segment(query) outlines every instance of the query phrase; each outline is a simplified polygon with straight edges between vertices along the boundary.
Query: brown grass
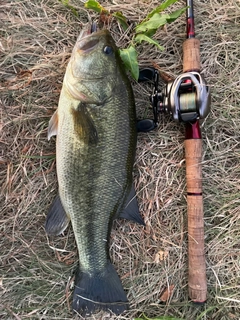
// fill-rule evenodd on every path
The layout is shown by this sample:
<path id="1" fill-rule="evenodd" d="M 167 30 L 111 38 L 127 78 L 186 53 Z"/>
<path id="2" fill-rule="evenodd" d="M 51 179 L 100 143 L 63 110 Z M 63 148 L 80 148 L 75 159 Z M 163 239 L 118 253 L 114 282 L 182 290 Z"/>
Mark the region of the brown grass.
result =
<path id="1" fill-rule="evenodd" d="M 139 134 L 134 177 L 139 204 L 146 223 L 146 228 L 124 221 L 116 221 L 112 232 L 110 254 L 127 292 L 132 309 L 123 316 L 94 315 L 91 319 L 132 319 L 144 313 L 149 317 L 168 316 L 185 319 L 209 319 L 220 320 L 239 319 L 240 309 L 240 221 L 239 217 L 240 207 L 240 138 L 240 81 L 239 75 L 240 63 L 239 42 L 240 5 L 238 0 L 206 1 L 195 0 L 196 28 L 197 35 L 201 42 L 201 57 L 203 73 L 212 90 L 212 111 L 202 125 L 204 153 L 203 160 L 204 208 L 208 293 L 208 301 L 203 307 L 197 307 L 188 302 L 187 283 L 186 202 L 184 156 L 183 144 L 184 138 L 184 127 L 174 122 L 167 116 L 161 116 L 158 130 L 147 134 Z M 75 16 L 72 10 L 56 0 L 11 0 L 1 3 L 0 20 L 0 82 L 0 201 L 1 205 L 0 228 L 0 319 L 71 319 L 71 299 L 72 275 L 77 262 L 77 253 L 71 228 L 63 236 L 48 240 L 43 226 L 48 208 L 56 193 L 57 187 L 55 168 L 55 141 L 47 142 L 46 135 L 49 118 L 57 106 L 65 68 L 73 46 L 82 26 L 94 15 L 83 10 L 83 2 L 76 0 L 68 2 L 77 10 L 79 17 Z M 140 66 L 151 66 L 154 61 L 161 69 L 174 77 L 181 73 L 182 53 L 182 43 L 185 37 L 185 21 L 184 16 L 157 33 L 157 39 L 165 48 L 164 53 L 146 44 L 139 47 Z M 133 24 L 146 17 L 147 8 L 154 8 L 159 1 L 127 1 L 103 2 L 110 9 L 121 9 Z M 133 83 L 138 116 L 148 113 L 150 86 Z M 110 29 L 119 46 L 125 47 L 131 39 L 128 33 L 123 33 L 116 24 L 112 23 Z M 168 287 L 170 295 L 164 304 L 160 299 Z M 177 6 L 184 6 L 183 0 Z"/>

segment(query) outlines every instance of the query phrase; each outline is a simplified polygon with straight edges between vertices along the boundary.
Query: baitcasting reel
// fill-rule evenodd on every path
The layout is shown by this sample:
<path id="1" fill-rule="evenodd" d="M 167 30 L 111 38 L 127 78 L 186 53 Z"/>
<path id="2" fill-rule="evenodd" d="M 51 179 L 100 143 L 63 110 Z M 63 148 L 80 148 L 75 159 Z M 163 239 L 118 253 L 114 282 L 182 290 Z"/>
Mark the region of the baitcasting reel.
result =
<path id="1" fill-rule="evenodd" d="M 140 71 L 139 82 L 146 81 L 152 81 L 154 86 L 152 95 L 150 97 L 153 113 L 153 120 L 149 119 L 146 119 L 138 121 L 138 131 L 143 132 L 147 132 L 152 130 L 157 126 L 159 113 L 170 113 L 175 121 L 184 122 L 191 122 L 197 119 L 202 119 L 206 117 L 210 110 L 211 97 L 210 96 L 210 90 L 204 78 L 197 72 L 187 72 L 180 75 L 174 80 L 167 83 L 163 89 L 163 91 L 158 91 L 159 73 L 155 68 L 145 68 Z"/>

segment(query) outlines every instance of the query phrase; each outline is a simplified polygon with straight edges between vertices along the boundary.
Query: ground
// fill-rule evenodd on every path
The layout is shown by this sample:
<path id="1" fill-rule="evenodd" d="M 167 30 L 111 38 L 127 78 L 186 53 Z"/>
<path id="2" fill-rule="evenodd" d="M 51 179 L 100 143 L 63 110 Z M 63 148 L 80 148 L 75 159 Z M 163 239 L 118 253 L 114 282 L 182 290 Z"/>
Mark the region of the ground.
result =
<path id="1" fill-rule="evenodd" d="M 211 111 L 201 124 L 203 140 L 202 170 L 203 174 L 205 242 L 208 294 L 206 305 L 197 307 L 188 301 L 187 280 L 187 223 L 185 165 L 184 156 L 184 126 L 173 121 L 169 115 L 160 115 L 158 128 L 151 133 L 139 133 L 134 175 L 134 181 L 141 213 L 146 223 L 146 227 L 120 220 L 115 222 L 111 235 L 110 255 L 128 295 L 131 309 L 121 316 L 103 314 L 95 315 L 91 319 L 133 319 L 144 314 L 150 318 L 164 316 L 187 320 L 206 319 L 222 320 L 239 319 L 240 309 L 240 258 L 239 254 L 240 226 L 239 214 L 240 210 L 240 143 L 239 139 L 240 123 L 240 80 L 239 73 L 240 63 L 239 42 L 240 5 L 238 0 L 205 1 L 195 0 L 195 32 L 200 41 L 202 73 L 211 89 L 212 98 Z M 88 21 L 97 17 L 93 12 L 86 11 L 83 1 L 33 0 L 7 0 L 1 4 L 0 21 L 0 93 L 0 203 L 1 207 L 0 240 L 0 288 L 1 292 L 0 319 L 72 319 L 71 300 L 73 273 L 77 263 L 77 252 L 71 227 L 58 238 L 47 238 L 44 228 L 44 222 L 49 207 L 57 192 L 57 181 L 55 167 L 55 140 L 46 140 L 48 122 L 57 106 L 64 73 L 74 44 L 81 29 Z M 182 73 L 182 44 L 185 38 L 185 19 L 184 14 L 175 22 L 158 31 L 155 37 L 166 50 L 162 51 L 146 43 L 138 47 L 140 67 L 156 65 L 173 78 Z M 158 5 L 158 1 L 126 1 L 100 2 L 108 9 L 122 11 L 129 21 L 131 28 L 145 17 L 150 10 Z M 149 108 L 149 95 L 153 88 L 145 83 L 138 84 L 132 80 L 138 116 L 151 115 Z M 111 22 L 108 27 L 119 47 L 125 48 L 131 40 L 131 31 L 124 32 L 116 23 Z M 184 7 L 184 1 L 179 1 L 173 8 Z"/>

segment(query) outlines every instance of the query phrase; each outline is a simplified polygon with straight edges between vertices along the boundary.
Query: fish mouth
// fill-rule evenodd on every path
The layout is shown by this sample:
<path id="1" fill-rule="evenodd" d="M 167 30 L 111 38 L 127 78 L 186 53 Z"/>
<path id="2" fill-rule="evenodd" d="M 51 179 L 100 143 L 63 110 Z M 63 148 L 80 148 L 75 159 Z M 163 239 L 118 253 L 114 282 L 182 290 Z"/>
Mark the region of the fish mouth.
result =
<path id="1" fill-rule="evenodd" d="M 72 76 L 77 82 L 80 80 L 85 82 L 90 81 L 102 80 L 106 76 L 100 76 L 96 71 L 96 75 L 90 75 L 86 72 L 80 75 L 77 67 L 77 71 L 76 72 L 75 62 L 81 57 L 88 56 L 88 54 L 92 54 L 98 46 L 101 39 L 101 35 L 105 34 L 106 30 L 102 30 L 98 28 L 97 22 L 92 22 L 87 25 L 81 32 L 77 40 L 72 54 L 70 71 Z M 78 93 L 73 90 L 74 85 L 75 87 L 75 81 L 72 85 L 72 89 L 69 84 L 70 83 L 66 83 L 67 86 L 72 95 L 78 97 Z M 76 63 L 76 67 L 78 65 L 77 61 Z M 92 74 L 92 69 L 91 72 Z"/>
<path id="2" fill-rule="evenodd" d="M 94 33 L 98 31 L 97 23 L 95 22 L 91 22 L 93 23 L 90 23 L 87 27 L 82 30 L 77 40 L 77 41 L 82 40 L 85 38 L 89 37 L 92 33 Z"/>
<path id="3" fill-rule="evenodd" d="M 98 29 L 96 22 L 92 22 L 88 27 L 81 32 L 77 40 L 77 50 L 81 52 L 82 53 L 88 53 L 94 49 L 97 45 L 99 42 L 99 38 L 97 37 L 93 37 L 91 40 L 91 35 L 95 33 L 97 33 Z"/>

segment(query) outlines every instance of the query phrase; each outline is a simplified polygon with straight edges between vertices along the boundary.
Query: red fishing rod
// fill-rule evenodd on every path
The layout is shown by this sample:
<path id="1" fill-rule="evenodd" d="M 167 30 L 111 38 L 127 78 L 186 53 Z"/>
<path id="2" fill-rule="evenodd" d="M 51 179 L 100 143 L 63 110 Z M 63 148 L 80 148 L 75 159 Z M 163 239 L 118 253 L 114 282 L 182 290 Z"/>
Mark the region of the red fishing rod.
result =
<path id="1" fill-rule="evenodd" d="M 195 38 L 194 23 L 193 0 L 186 0 L 187 8 L 187 38 L 183 44 L 183 73 L 173 81 L 168 82 L 162 92 L 158 92 L 158 71 L 153 68 L 149 68 L 143 69 L 140 73 L 140 81 L 146 79 L 154 81 L 154 89 L 151 98 L 154 116 L 154 120 L 145 119 L 139 122 L 139 131 L 148 131 L 154 128 L 157 123 L 157 114 L 160 112 L 170 113 L 174 120 L 185 123 L 186 132 L 185 137 L 186 180 L 187 190 L 187 209 L 188 231 L 188 280 L 189 296 L 191 300 L 196 303 L 205 303 L 207 296 L 206 269 L 204 243 L 204 220 L 203 205 L 202 182 L 202 140 L 199 120 L 205 118 L 210 110 L 210 91 L 208 86 L 202 75 L 200 75 L 200 41 Z"/>
<path id="2" fill-rule="evenodd" d="M 201 106 L 201 98 L 206 101 L 204 113 L 192 121 L 187 121 L 185 125 L 186 126 L 185 147 L 186 171 L 187 195 L 188 236 L 188 280 L 189 296 L 192 301 L 196 303 L 204 303 L 207 298 L 206 264 L 205 260 L 204 239 L 204 215 L 203 206 L 202 183 L 202 140 L 199 122 L 199 118 L 204 118 L 209 111 L 210 103 L 210 94 L 208 88 L 204 83 L 200 81 L 200 93 L 194 87 L 188 92 L 183 94 L 181 104 L 186 108 L 192 108 L 197 112 Z M 187 0 L 188 9 L 187 10 L 187 38 L 183 44 L 183 72 L 200 72 L 200 41 L 195 38 L 193 6 L 193 0 Z M 195 77 L 200 79 L 200 75 L 195 74 Z M 203 88 L 203 94 L 200 94 Z"/>
<path id="3" fill-rule="evenodd" d="M 204 242 L 204 220 L 203 205 L 202 182 L 202 140 L 199 120 L 205 118 L 210 110 L 210 91 L 208 86 L 202 75 L 200 75 L 200 41 L 195 38 L 193 4 L 193 0 L 187 0 L 186 3 L 188 7 L 187 12 L 187 38 L 183 44 L 183 73 L 174 80 L 166 85 L 160 106 L 160 110 L 171 113 L 173 117 L 176 121 L 184 122 L 186 130 L 185 139 L 186 180 L 187 190 L 187 209 L 188 231 L 188 287 L 190 300 L 196 303 L 204 303 L 207 298 L 206 269 Z"/>
<path id="4" fill-rule="evenodd" d="M 185 123 L 186 130 L 185 141 L 186 178 L 187 190 L 187 209 L 188 231 L 188 280 L 189 296 L 192 301 L 196 303 L 204 303 L 207 298 L 206 269 L 204 242 L 204 220 L 203 205 L 202 182 L 202 140 L 199 120 L 205 118 L 210 109 L 210 91 L 202 75 L 200 75 L 200 41 L 195 38 L 193 4 L 193 0 L 187 0 L 186 3 L 188 7 L 187 12 L 187 38 L 183 44 L 183 73 L 172 82 L 167 84 L 165 92 L 165 98 L 163 101 L 163 106 L 172 113 L 174 119 Z"/>

